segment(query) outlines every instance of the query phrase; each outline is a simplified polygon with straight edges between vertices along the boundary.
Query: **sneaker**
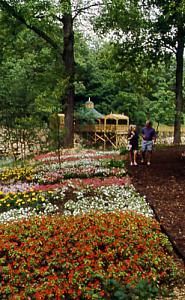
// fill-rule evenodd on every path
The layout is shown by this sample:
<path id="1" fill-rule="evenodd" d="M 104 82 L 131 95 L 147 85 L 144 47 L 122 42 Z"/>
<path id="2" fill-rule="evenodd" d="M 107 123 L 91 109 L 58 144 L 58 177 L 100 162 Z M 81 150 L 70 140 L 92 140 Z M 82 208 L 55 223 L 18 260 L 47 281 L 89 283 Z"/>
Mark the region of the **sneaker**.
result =
<path id="1" fill-rule="evenodd" d="M 134 165 L 137 166 L 137 162 L 134 162 Z"/>
<path id="2" fill-rule="evenodd" d="M 147 165 L 150 165 L 152 163 L 148 162 L 147 161 Z"/>
<path id="3" fill-rule="evenodd" d="M 133 163 L 131 161 L 130 165 L 133 166 Z"/>
<path id="4" fill-rule="evenodd" d="M 141 163 L 144 163 L 144 161 L 145 160 L 141 159 Z"/>

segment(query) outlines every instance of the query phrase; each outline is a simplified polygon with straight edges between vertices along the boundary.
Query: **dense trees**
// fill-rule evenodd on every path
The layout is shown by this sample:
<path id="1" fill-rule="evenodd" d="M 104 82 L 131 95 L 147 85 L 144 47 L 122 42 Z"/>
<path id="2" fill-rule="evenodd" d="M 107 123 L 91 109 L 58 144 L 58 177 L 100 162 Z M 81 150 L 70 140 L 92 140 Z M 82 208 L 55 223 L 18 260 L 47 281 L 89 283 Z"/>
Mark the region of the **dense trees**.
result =
<path id="1" fill-rule="evenodd" d="M 3 75 L 0 80 L 0 88 L 1 116 L 8 115 L 10 120 L 16 120 L 21 116 L 25 117 L 31 115 L 37 118 L 46 119 L 51 112 L 61 110 L 65 112 L 65 146 L 73 147 L 73 119 L 74 107 L 91 97 L 99 111 L 105 114 L 111 111 L 128 114 L 132 123 L 143 124 L 148 117 L 155 121 L 170 124 L 175 120 L 175 130 L 174 141 L 179 144 L 180 139 L 180 127 L 182 119 L 183 103 L 183 61 L 184 39 L 184 1 L 175 2 L 166 0 L 162 1 L 153 0 L 133 1 L 94 1 L 90 4 L 86 1 L 31 1 L 8 1 L 0 0 L 1 16 L 1 61 L 0 70 Z M 79 32 L 79 24 L 74 23 L 76 17 L 85 11 L 98 5 L 101 9 L 93 23 L 98 30 L 109 34 L 106 43 L 97 43 L 89 45 Z M 176 100 L 174 105 L 174 91 L 176 95 Z"/>
<path id="2" fill-rule="evenodd" d="M 147 67 L 144 61 L 140 60 L 140 65 L 136 67 L 137 66 L 128 63 L 127 58 L 123 57 L 119 60 L 117 46 L 111 45 L 106 43 L 97 51 L 92 50 L 85 54 L 87 58 L 81 65 L 80 74 L 78 68 L 78 78 L 83 84 L 77 95 L 78 101 L 83 100 L 83 102 L 88 99 L 89 95 L 93 100 L 97 110 L 104 114 L 107 114 L 111 112 L 124 113 L 129 116 L 131 122 L 140 125 L 144 125 L 146 118 L 150 117 L 154 121 L 172 125 L 174 120 L 174 104 L 175 62 L 171 61 L 170 60 L 169 65 L 161 64 Z"/>
<path id="3" fill-rule="evenodd" d="M 180 143 L 180 132 L 182 117 L 184 103 L 183 96 L 183 59 L 185 36 L 185 4 L 184 0 L 173 1 L 169 0 L 157 1 L 159 0 L 127 1 L 122 1 L 117 0 L 108 2 L 106 0 L 106 5 L 102 13 L 101 17 L 97 19 L 97 27 L 102 29 L 104 33 L 111 30 L 118 41 L 118 45 L 122 52 L 122 56 L 128 55 L 135 64 L 141 61 L 142 56 L 149 66 L 151 63 L 158 62 L 162 59 L 169 58 L 174 55 L 176 62 L 175 104 L 174 140 L 174 143 Z"/>
<path id="4" fill-rule="evenodd" d="M 0 0 L 0 8 L 10 16 L 13 16 L 19 22 L 35 33 L 52 47 L 63 62 L 64 67 L 65 91 L 63 95 L 64 101 L 65 123 L 65 146 L 72 147 L 74 138 L 73 118 L 74 108 L 74 98 L 75 94 L 74 85 L 75 68 L 74 53 L 74 25 L 73 27 L 74 18 L 85 10 L 97 4 L 90 5 L 84 1 L 74 1 L 69 0 L 61 1 L 48 1 L 44 0 L 34 1 L 30 0 L 24 1 L 13 1 L 15 0 L 8 1 Z"/>
<path id="5" fill-rule="evenodd" d="M 21 118 L 32 118 L 33 123 L 37 123 L 36 120 L 46 120 L 48 116 L 58 105 L 58 100 L 59 96 L 58 89 L 61 88 L 61 78 L 62 66 L 58 64 L 58 60 L 52 50 L 46 44 L 41 42 L 35 35 L 13 19 L 2 14 L 0 15 L 1 33 L 0 37 L 1 49 L 1 59 L 0 70 L 1 74 L 0 79 L 0 108 L 1 124 L 7 125 L 13 128 L 16 127 Z"/>

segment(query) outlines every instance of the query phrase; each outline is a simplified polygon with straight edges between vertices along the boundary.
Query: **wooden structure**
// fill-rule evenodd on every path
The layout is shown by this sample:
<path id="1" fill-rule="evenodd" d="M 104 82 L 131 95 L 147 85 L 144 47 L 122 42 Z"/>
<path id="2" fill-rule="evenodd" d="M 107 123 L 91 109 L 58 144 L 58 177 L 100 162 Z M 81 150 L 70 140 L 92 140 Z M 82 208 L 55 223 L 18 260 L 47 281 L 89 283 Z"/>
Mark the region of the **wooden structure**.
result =
<path id="1" fill-rule="evenodd" d="M 98 144 L 102 145 L 105 150 L 108 145 L 116 149 L 126 144 L 127 137 L 129 126 L 129 118 L 123 114 L 116 114 L 112 113 L 108 115 L 101 115 L 98 111 L 94 109 L 94 103 L 89 99 L 85 104 L 86 109 L 90 112 L 94 115 L 94 124 L 88 124 L 81 126 L 79 124 L 75 124 L 75 132 L 81 134 L 85 134 L 86 138 L 93 144 Z"/>
<path id="2" fill-rule="evenodd" d="M 96 120 L 96 124 L 92 125 L 87 125 L 80 128 L 80 130 L 78 126 L 75 127 L 75 131 L 80 133 L 86 133 L 88 137 L 94 145 L 95 144 L 102 144 L 104 149 L 108 147 L 106 146 L 111 146 L 116 149 L 126 144 L 127 137 L 129 126 L 129 118 L 126 116 L 122 114 L 114 114 L 110 114 Z"/>
<path id="3" fill-rule="evenodd" d="M 122 146 L 126 145 L 127 141 L 127 137 L 129 126 L 129 118 L 123 114 L 116 114 L 112 113 L 108 115 L 103 115 L 97 111 L 94 107 L 94 103 L 89 99 L 85 104 L 87 115 L 92 121 L 92 116 L 95 122 L 88 124 L 87 120 L 85 124 L 81 124 L 80 120 L 74 123 L 74 128 L 75 132 L 81 135 L 87 139 L 92 144 L 98 144 L 103 146 L 103 150 L 110 146 L 116 149 L 120 148 Z M 64 114 L 58 114 L 60 121 L 60 128 L 64 128 Z"/>
<path id="4" fill-rule="evenodd" d="M 92 144 L 98 144 L 105 149 L 109 146 L 113 147 L 113 148 L 117 149 L 127 144 L 127 136 L 129 128 L 129 117 L 122 114 L 118 114 L 112 113 L 108 115 L 103 115 L 97 111 L 94 107 L 94 103 L 89 99 L 85 104 L 86 110 L 87 108 L 87 113 L 86 120 L 88 120 L 88 116 L 91 120 L 90 116 L 94 118 L 94 123 L 88 124 L 88 122 L 84 123 L 79 121 L 79 123 L 75 122 L 75 132 L 83 136 Z M 173 139 L 174 126 L 160 125 L 154 124 L 154 128 L 158 130 L 158 143 L 163 142 L 168 138 Z M 59 114 L 60 122 L 60 128 L 64 128 L 64 114 Z M 181 125 L 182 142 L 184 143 L 185 135 L 185 125 Z"/>

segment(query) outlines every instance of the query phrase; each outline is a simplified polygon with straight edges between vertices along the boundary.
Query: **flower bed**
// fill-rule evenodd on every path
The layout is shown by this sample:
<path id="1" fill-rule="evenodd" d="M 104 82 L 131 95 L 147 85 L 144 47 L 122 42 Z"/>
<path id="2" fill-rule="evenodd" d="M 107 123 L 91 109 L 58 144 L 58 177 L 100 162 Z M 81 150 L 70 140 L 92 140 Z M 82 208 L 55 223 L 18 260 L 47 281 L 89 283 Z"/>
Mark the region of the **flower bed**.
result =
<path id="1" fill-rule="evenodd" d="M 159 225 L 152 219 L 129 213 L 113 212 L 115 213 L 93 213 L 76 216 L 65 217 L 57 216 L 32 219 L 26 222 L 6 226 L 0 225 L 1 234 L 0 247 L 1 266 L 0 271 L 1 282 L 0 289 L 1 299 L 81 299 L 102 299 L 104 294 L 101 277 L 105 280 L 109 278 L 115 279 L 123 284 L 136 284 L 141 278 L 145 278 L 149 282 L 154 280 L 158 284 L 167 282 L 173 278 L 175 273 L 175 267 L 170 256 L 171 247 L 167 239 L 160 231 Z"/>
<path id="2" fill-rule="evenodd" d="M 81 153 L 63 153 L 62 160 L 58 161 L 57 155 L 53 153 L 40 156 L 30 162 L 29 167 L 21 168 L 4 169 L 0 174 L 1 183 L 0 192 L 0 299 L 26 299 L 30 300 L 55 299 L 75 300 L 90 299 L 113 299 L 109 292 L 105 297 L 106 289 L 104 284 L 109 279 L 114 280 L 123 287 L 127 284 L 134 286 L 142 279 L 146 280 L 145 284 L 150 288 L 149 282 L 153 282 L 157 286 L 170 283 L 178 273 L 171 255 L 171 247 L 167 239 L 160 231 L 159 224 L 154 220 L 152 211 L 145 199 L 138 194 L 127 178 L 124 162 L 117 153 L 87 152 Z"/>

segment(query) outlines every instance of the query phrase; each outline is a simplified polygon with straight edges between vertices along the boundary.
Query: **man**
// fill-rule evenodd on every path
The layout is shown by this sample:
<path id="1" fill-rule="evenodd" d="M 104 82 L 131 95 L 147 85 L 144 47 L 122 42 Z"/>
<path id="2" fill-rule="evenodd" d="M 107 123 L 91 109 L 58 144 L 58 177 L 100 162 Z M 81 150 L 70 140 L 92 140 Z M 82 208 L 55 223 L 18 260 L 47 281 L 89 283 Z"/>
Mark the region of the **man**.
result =
<path id="1" fill-rule="evenodd" d="M 154 128 L 152 128 L 152 124 L 150 120 L 146 121 L 146 126 L 142 129 L 142 161 L 140 162 L 144 162 L 146 157 L 147 161 L 147 165 L 150 165 L 151 163 L 152 153 L 153 145 L 155 144 L 156 140 L 156 132 Z"/>

